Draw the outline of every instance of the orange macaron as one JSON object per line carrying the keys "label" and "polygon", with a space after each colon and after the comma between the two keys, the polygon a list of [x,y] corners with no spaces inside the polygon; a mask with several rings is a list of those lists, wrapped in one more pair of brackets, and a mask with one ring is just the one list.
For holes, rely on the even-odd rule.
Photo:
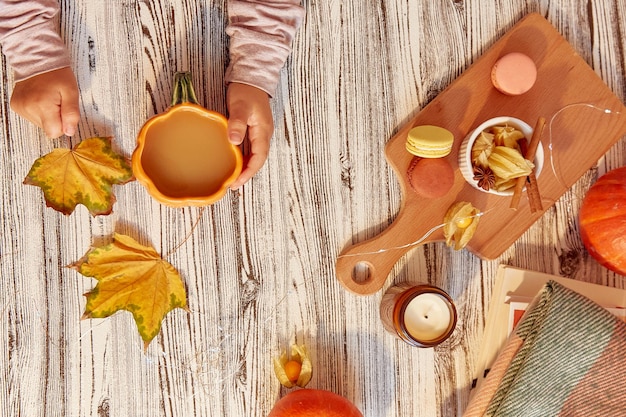
{"label": "orange macaron", "polygon": [[495,88],[504,94],[512,96],[524,94],[532,88],[536,81],[537,75],[537,69],[533,60],[526,55],[518,52],[513,52],[505,55],[498,59],[492,68],[491,77],[492,82]]}

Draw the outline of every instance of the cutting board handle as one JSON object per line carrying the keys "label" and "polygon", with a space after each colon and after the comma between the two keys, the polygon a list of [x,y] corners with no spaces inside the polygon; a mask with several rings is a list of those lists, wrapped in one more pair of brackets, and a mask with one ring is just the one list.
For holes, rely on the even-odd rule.
{"label": "cutting board handle", "polygon": [[347,248],[338,256],[336,264],[336,274],[339,281],[346,289],[358,295],[370,295],[375,293],[383,287],[391,270],[402,255],[414,247],[438,240],[442,237],[440,229],[434,228],[422,235],[408,232],[415,231],[415,225],[408,222],[414,221],[401,210],[399,215],[391,225],[380,234],[371,239],[356,244]]}

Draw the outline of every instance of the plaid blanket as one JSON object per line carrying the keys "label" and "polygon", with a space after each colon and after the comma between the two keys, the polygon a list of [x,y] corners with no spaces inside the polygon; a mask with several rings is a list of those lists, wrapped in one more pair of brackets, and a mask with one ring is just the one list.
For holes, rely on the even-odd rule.
{"label": "plaid blanket", "polygon": [[626,323],[587,298],[553,281],[549,281],[533,301],[498,357],[486,378],[464,413],[464,417],[490,416],[523,417],[583,416],[587,417],[604,416],[626,416]]}

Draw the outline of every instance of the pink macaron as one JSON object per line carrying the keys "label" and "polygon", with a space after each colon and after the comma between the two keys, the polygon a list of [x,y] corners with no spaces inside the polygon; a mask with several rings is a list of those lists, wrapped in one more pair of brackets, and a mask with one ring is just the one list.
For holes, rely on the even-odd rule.
{"label": "pink macaron", "polygon": [[513,96],[524,94],[534,85],[537,77],[537,69],[533,60],[526,55],[518,52],[513,52],[500,57],[492,68],[491,77],[494,87],[504,94]]}

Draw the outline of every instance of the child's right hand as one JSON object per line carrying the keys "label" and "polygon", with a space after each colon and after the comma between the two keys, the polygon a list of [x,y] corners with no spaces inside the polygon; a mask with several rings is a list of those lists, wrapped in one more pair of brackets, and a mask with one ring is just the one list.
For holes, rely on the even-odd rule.
{"label": "child's right hand", "polygon": [[54,138],[64,135],[71,136],[75,133],[80,116],[78,98],[79,98],[77,82],[73,72],[70,68],[66,67],[37,75],[16,83],[11,98],[11,107],[16,113],[42,128],[48,137]]}
{"label": "child's right hand", "polygon": [[230,142],[236,145],[241,144],[246,136],[250,144],[250,154],[246,157],[243,171],[231,186],[231,189],[237,189],[245,183],[261,169],[268,156],[271,138],[274,130],[274,126],[269,96],[266,92],[254,86],[235,82],[230,82],[227,89],[227,103],[229,114],[227,131]]}

